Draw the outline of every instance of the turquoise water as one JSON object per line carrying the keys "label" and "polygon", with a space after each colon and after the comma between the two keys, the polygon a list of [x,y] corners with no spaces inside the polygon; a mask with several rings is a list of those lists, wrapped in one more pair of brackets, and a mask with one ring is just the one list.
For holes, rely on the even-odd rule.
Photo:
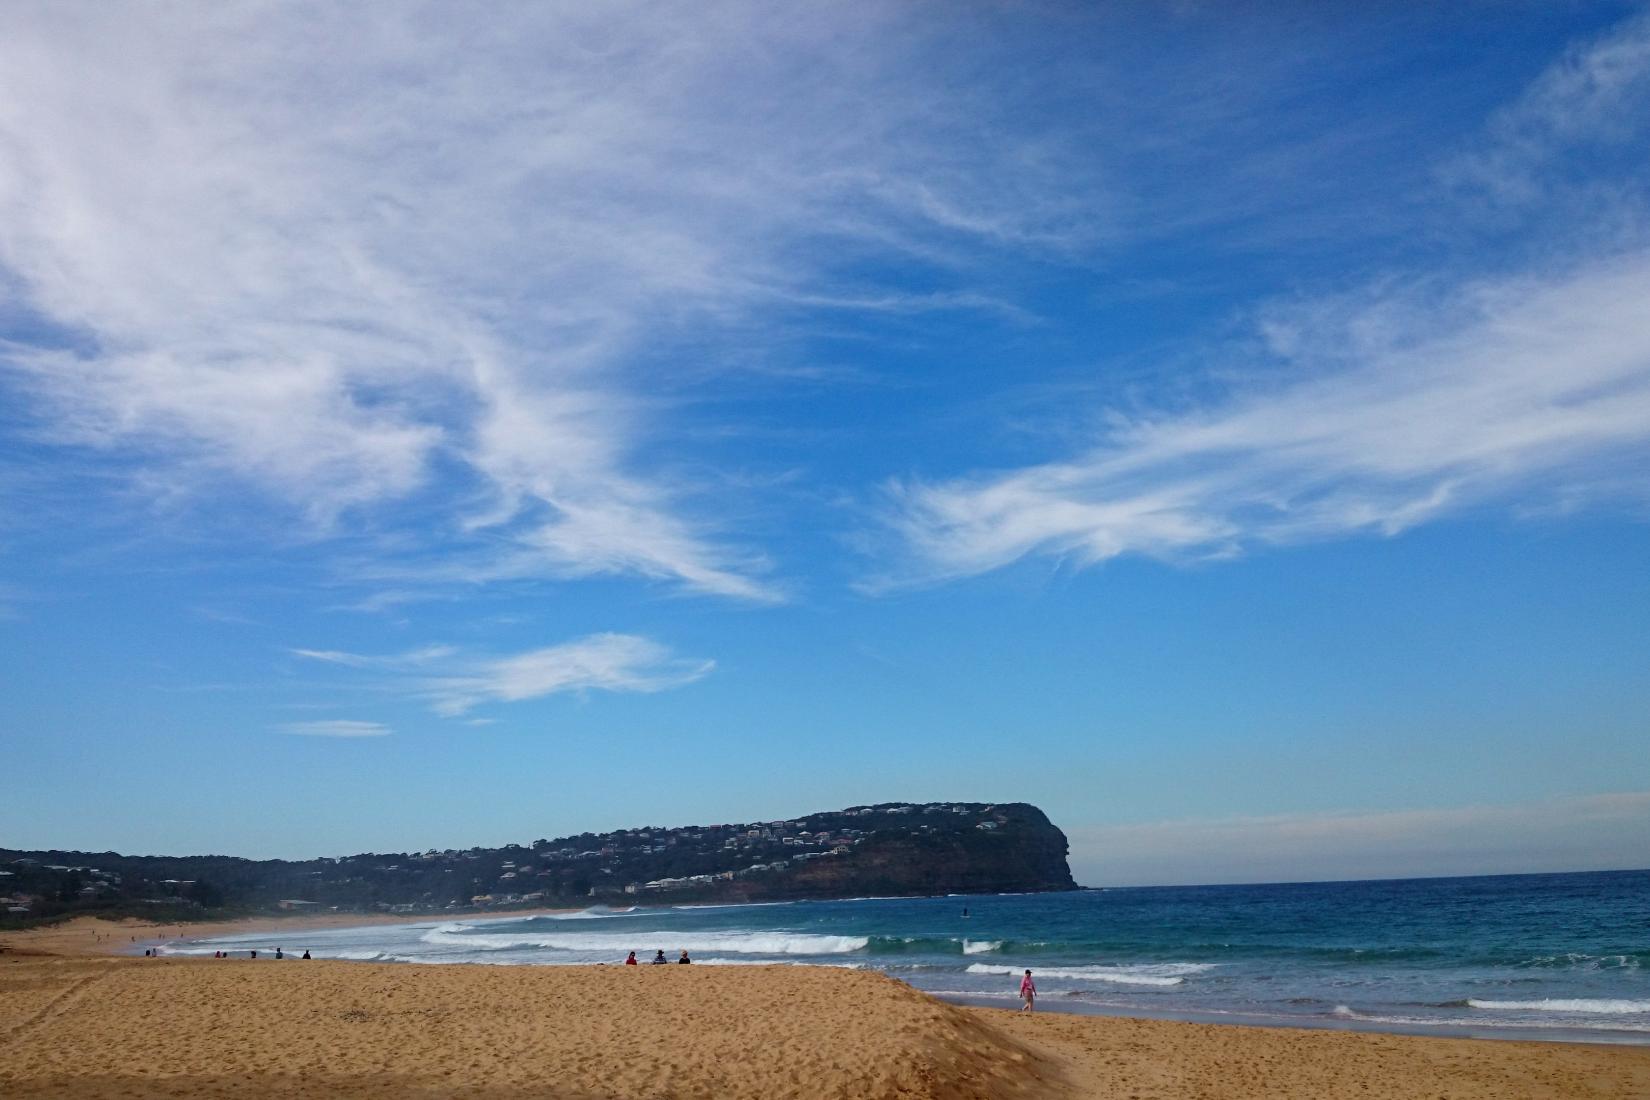
{"label": "turquoise water", "polygon": [[[471,919],[313,932],[280,946],[318,956],[430,963],[565,964],[621,961],[633,949],[644,961],[661,949],[673,960],[685,947],[699,964],[789,963],[875,968],[946,999],[1013,1005],[1020,974],[1029,967],[1037,977],[1040,1009],[1265,1023],[1650,1043],[1650,871],[1627,872],[1287,885],[1114,889],[1056,894],[836,901],[714,907],[656,907],[510,919]],[[210,954],[219,947],[274,949],[268,935],[169,944],[167,953]]]}

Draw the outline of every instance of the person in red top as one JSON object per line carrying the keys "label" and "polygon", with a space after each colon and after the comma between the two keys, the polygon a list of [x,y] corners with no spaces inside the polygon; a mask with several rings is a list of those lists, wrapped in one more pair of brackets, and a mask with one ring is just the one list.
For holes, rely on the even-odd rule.
{"label": "person in red top", "polygon": [[631,951],[625,961],[625,965],[638,965],[638,961],[635,952]]}
{"label": "person in red top", "polygon": [[1034,1004],[1036,989],[1031,970],[1026,969],[1020,987],[1020,995],[1023,1001],[1021,1011],[1026,1012],[1034,1010]]}

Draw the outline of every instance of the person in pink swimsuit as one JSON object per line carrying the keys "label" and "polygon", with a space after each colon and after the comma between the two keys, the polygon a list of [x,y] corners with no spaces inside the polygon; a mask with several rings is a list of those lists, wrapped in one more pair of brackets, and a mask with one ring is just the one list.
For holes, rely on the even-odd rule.
{"label": "person in pink swimsuit", "polygon": [[1023,1004],[1020,1011],[1025,1012],[1033,1011],[1036,989],[1031,970],[1026,969],[1020,985],[1020,994]]}

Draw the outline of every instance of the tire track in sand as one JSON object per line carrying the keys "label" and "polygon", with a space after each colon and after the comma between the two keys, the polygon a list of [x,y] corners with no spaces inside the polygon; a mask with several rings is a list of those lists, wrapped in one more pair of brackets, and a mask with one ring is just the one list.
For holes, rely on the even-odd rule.
{"label": "tire track in sand", "polygon": [[58,1010],[81,995],[90,987],[106,979],[111,972],[108,968],[90,974],[76,980],[68,987],[32,1013],[0,1034],[0,1045],[16,1041],[44,1022]]}

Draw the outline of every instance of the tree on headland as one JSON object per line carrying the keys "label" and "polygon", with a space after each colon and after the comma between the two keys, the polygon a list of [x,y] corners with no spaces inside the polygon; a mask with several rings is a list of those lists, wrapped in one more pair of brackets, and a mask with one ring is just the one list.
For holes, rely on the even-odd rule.
{"label": "tree on headland", "polygon": [[225,901],[225,896],[222,889],[207,879],[197,879],[184,890],[184,897],[198,904],[204,908],[214,908],[221,907]]}

